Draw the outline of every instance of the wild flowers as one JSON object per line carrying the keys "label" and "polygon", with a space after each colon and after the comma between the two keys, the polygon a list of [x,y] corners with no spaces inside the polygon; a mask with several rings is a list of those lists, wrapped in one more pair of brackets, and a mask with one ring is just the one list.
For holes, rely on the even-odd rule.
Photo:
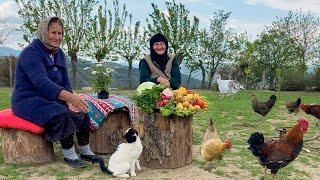
{"label": "wild flowers", "polygon": [[91,80],[93,85],[93,89],[98,93],[98,92],[105,91],[107,92],[112,81],[112,72],[114,72],[114,69],[106,67],[104,67],[102,63],[96,63],[94,66],[90,67],[86,67],[82,70],[87,70],[91,69]]}

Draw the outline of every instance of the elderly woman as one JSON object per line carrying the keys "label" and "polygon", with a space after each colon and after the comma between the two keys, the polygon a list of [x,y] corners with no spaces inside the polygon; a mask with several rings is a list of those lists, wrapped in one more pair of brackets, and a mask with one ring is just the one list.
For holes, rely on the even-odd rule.
{"label": "elderly woman", "polygon": [[150,54],[146,56],[141,60],[139,65],[140,73],[140,83],[146,82],[148,81],[167,86],[169,86],[173,89],[179,89],[181,82],[181,77],[178,59],[174,56],[168,53],[168,41],[166,37],[159,32],[151,37],[150,42]]}
{"label": "elderly woman", "polygon": [[91,159],[96,157],[89,147],[89,118],[87,113],[89,110],[88,106],[82,97],[73,93],[68,76],[65,53],[59,48],[62,42],[64,33],[62,21],[57,17],[51,17],[42,21],[39,26],[37,33],[37,38],[21,52],[16,69],[16,78],[12,98],[12,109],[15,115],[45,128],[45,138],[52,142],[60,140],[65,162],[72,167],[83,168],[87,165],[83,161],[79,159],[75,151],[73,134],[76,133],[77,138],[80,149],[80,158],[90,161]]}

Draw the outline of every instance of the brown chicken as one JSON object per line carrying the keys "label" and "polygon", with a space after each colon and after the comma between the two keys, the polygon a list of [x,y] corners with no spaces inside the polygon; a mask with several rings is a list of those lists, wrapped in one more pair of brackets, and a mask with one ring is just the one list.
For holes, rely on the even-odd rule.
{"label": "brown chicken", "polygon": [[211,118],[209,122],[209,125],[207,129],[203,138],[202,144],[207,141],[211,139],[220,139],[217,128],[216,128],[214,119]]}
{"label": "brown chicken", "polygon": [[280,140],[274,140],[265,142],[263,134],[256,132],[251,135],[248,141],[249,145],[248,149],[252,152],[252,154],[258,158],[260,163],[265,169],[264,174],[262,178],[266,175],[266,169],[269,169],[270,169],[274,179],[276,174],[280,168],[287,166],[291,162],[297,158],[301,151],[303,146],[303,136],[307,131],[309,126],[309,122],[305,119],[301,118],[295,126],[290,129],[290,130],[284,138]]}
{"label": "brown chicken", "polygon": [[252,93],[252,107],[254,111],[255,112],[259,114],[263,117],[266,116],[271,109],[275,104],[277,97],[275,95],[271,95],[268,101],[266,102],[262,102],[258,100],[255,93]]}
{"label": "brown chicken", "polygon": [[213,119],[210,119],[210,123],[204,136],[202,144],[200,151],[200,154],[205,161],[207,161],[207,170],[210,171],[211,171],[212,167],[211,168],[212,162],[213,160],[217,159],[222,160],[223,154],[226,149],[230,149],[232,147],[232,143],[229,141],[223,142],[221,141],[214,123]]}
{"label": "brown chicken", "polygon": [[306,113],[313,116],[317,118],[318,120],[316,124],[316,126],[318,126],[320,119],[320,105],[309,105],[301,104],[300,107],[304,112],[305,110],[305,114]]}
{"label": "brown chicken", "polygon": [[298,98],[296,101],[292,102],[286,102],[285,107],[286,105],[286,107],[289,112],[290,113],[294,113],[292,112],[296,113],[298,112],[300,104],[301,104],[301,98]]}

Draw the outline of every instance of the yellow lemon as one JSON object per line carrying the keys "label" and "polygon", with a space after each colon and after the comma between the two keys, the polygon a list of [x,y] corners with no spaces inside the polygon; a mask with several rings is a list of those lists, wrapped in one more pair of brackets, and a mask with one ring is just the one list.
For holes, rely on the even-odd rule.
{"label": "yellow lemon", "polygon": [[183,106],[182,103],[178,102],[180,103],[177,103],[176,108],[180,110],[183,110]]}
{"label": "yellow lemon", "polygon": [[199,100],[197,99],[201,99],[200,95],[196,94],[192,95],[194,96],[194,99]]}
{"label": "yellow lemon", "polygon": [[189,100],[193,100],[194,99],[194,95],[192,94],[188,94],[185,96],[187,96]]}

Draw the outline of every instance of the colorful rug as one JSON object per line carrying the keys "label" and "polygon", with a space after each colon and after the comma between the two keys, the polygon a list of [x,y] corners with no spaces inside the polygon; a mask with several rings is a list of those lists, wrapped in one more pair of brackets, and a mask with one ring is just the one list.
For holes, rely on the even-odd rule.
{"label": "colorful rug", "polygon": [[80,94],[86,101],[89,106],[90,112],[89,111],[90,121],[90,128],[92,131],[96,131],[102,124],[107,118],[109,114],[116,110],[121,110],[125,111],[129,113],[129,118],[133,125],[135,124],[136,110],[136,108],[134,104],[128,97],[122,96],[111,96],[107,99],[98,99],[96,95],[94,94]]}

